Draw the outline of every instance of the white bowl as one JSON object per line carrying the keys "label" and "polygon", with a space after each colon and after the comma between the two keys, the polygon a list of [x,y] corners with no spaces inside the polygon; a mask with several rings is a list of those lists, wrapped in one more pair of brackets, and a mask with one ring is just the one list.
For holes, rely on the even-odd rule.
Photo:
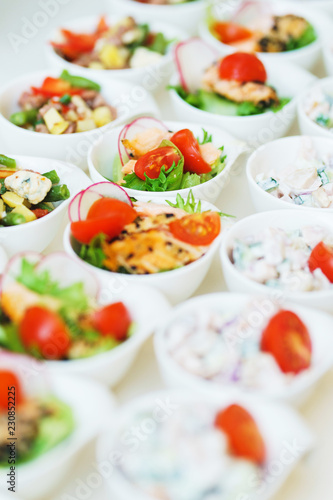
{"label": "white bowl", "polygon": [[36,171],[42,174],[54,169],[58,174],[60,178],[60,183],[68,186],[71,195],[69,199],[64,201],[55,203],[56,207],[54,211],[42,218],[37,220],[16,226],[4,227],[0,228],[0,243],[9,256],[22,251],[43,251],[52,241],[57,234],[62,222],[68,206],[72,198],[79,192],[90,184],[90,180],[84,172],[74,165],[56,160],[8,154],[9,157],[15,158],[19,167],[31,170]]}
{"label": "white bowl", "polygon": [[205,13],[206,7],[206,0],[196,0],[196,1],[178,5],[148,5],[132,0],[109,0],[110,10],[113,13],[128,15],[129,13],[135,17],[140,16],[144,18],[149,22],[151,21],[162,20],[167,23],[173,24],[178,26],[187,32],[192,35],[197,34],[199,21],[201,20]]}
{"label": "white bowl", "polygon": [[[191,189],[196,198],[205,200],[214,203],[229,180],[234,164],[237,159],[245,150],[245,145],[233,137],[229,134],[218,128],[186,122],[178,122],[164,121],[169,130],[176,131],[186,128],[190,129],[196,137],[201,137],[203,133],[203,127],[208,133],[213,135],[213,143],[216,147],[225,146],[223,153],[227,155],[226,165],[223,171],[214,178],[203,184],[191,188],[174,191],[168,191],[167,195],[171,197],[175,197],[179,191],[183,198],[187,197]],[[119,127],[102,136],[91,148],[88,155],[88,164],[90,176],[94,182],[99,182],[107,180],[112,180],[112,167],[115,156],[118,155],[118,136],[123,127]],[[152,192],[148,194],[152,200],[166,197],[166,192]],[[128,195],[135,198],[145,192],[137,190],[126,188]]]}
{"label": "white bowl", "polygon": [[328,42],[323,46],[323,57],[325,70],[327,75],[329,76],[333,76],[333,45],[330,41],[326,41]]}
{"label": "white bowl", "polygon": [[[171,426],[174,413],[181,411],[182,405],[199,404],[207,404],[211,406],[214,413],[231,404],[237,403],[241,405],[251,413],[257,422],[266,444],[268,464],[278,464],[279,475],[275,473],[277,467],[274,467],[274,481],[270,473],[270,465],[266,471],[263,482],[255,481],[249,485],[249,491],[244,491],[244,495],[239,495],[239,499],[255,498],[257,500],[267,500],[280,488],[304,454],[310,450],[314,441],[312,435],[300,417],[291,409],[281,404],[269,403],[241,395],[234,397],[222,392],[216,397],[209,395],[199,395],[187,392],[171,391],[164,391],[147,394],[129,403],[117,412],[110,423],[109,431],[99,440],[97,448],[97,458],[99,463],[105,467],[114,465],[112,476],[106,479],[111,498],[119,500],[127,500],[131,498],[138,500],[156,500],[157,497],[144,493],[120,473],[117,466],[126,460],[126,456],[130,454],[135,444],[137,447],[135,453],[140,453],[145,441],[154,438],[154,432],[146,432],[142,429],[150,429],[159,422],[169,420]],[[139,440],[133,433],[133,417],[143,414]],[[297,442],[298,448],[291,459],[290,451]],[[121,441],[121,450],[116,448]],[[121,452],[115,455],[114,450]],[[147,414],[152,418],[146,418]]]}
{"label": "white bowl", "polygon": [[[297,50],[278,53],[257,53],[265,64],[270,61],[276,61],[287,62],[295,64],[309,70],[318,62],[321,54],[321,46],[322,38],[332,31],[333,27],[333,20],[329,19],[326,14],[317,9],[310,9],[307,4],[305,7],[303,1],[301,5],[294,2],[285,2],[280,0],[277,2],[269,2],[273,8],[273,13],[277,15],[290,14],[295,14],[305,17],[314,27],[318,36],[317,40],[307,46]],[[235,48],[218,40],[210,31],[206,20],[205,19],[200,22],[199,30],[200,36],[208,42],[213,45],[224,55],[235,52]],[[237,6],[235,2],[229,5],[217,0],[217,4],[215,8],[216,15],[216,19],[227,20],[231,17]]]}
{"label": "white bowl", "polygon": [[[65,251],[77,260],[91,272],[95,273],[99,280],[102,286],[108,288],[134,284],[151,286],[162,292],[171,303],[174,304],[184,300],[191,296],[199,286],[208,272],[214,256],[220,244],[222,231],[210,246],[205,255],[204,255],[196,261],[185,266],[177,269],[165,272],[147,275],[129,275],[102,270],[83,261],[77,254],[75,250],[77,243],[71,234],[69,223],[65,229],[63,241]],[[219,209],[206,201],[202,201],[202,211],[210,210],[219,212]],[[176,203],[174,198],[167,196],[165,198],[156,200],[156,203],[167,205],[165,199]],[[148,201],[152,198],[148,195],[138,197],[139,201]]]}
{"label": "white bowl", "polygon": [[95,130],[79,133],[56,135],[39,133],[21,128],[8,121],[11,114],[19,110],[18,101],[22,92],[29,90],[31,86],[40,86],[46,76],[59,77],[61,71],[52,70],[32,73],[9,82],[0,89],[0,116],[1,138],[6,149],[21,154],[50,157],[76,164],[82,168],[86,168],[86,156],[91,145],[95,140],[108,130],[119,125],[129,118],[144,115],[157,116],[159,111],[153,97],[144,89],[138,85],[134,85],[128,82],[117,79],[110,81],[106,86],[99,78],[96,82],[102,85],[101,93],[108,103],[116,107],[118,112],[118,117],[111,123]]}
{"label": "white bowl", "polygon": [[248,236],[256,234],[266,227],[276,227],[288,231],[292,231],[307,225],[322,226],[333,234],[332,215],[321,213],[319,217],[316,210],[311,211],[283,210],[276,211],[264,212],[252,215],[243,219],[238,222],[230,229],[222,240],[220,254],[224,276],[228,289],[234,292],[243,292],[251,294],[268,296],[277,299],[295,302],[304,306],[317,308],[329,312],[333,312],[333,289],[320,291],[300,292],[287,291],[279,289],[274,289],[262,284],[256,282],[244,276],[233,264],[230,259],[230,255],[233,247],[234,241],[238,239],[242,239]]}
{"label": "white bowl", "polygon": [[[294,0],[294,4],[299,6],[303,5],[306,7],[310,7],[311,9],[322,10],[332,15],[333,13],[333,5],[332,0]],[[279,1],[281,0],[273,0],[277,3],[281,2]],[[269,1],[271,0],[266,0]]]}
{"label": "white bowl", "polygon": [[0,277],[1,275],[6,267],[6,266],[8,262],[8,257],[7,253],[3,247],[3,246],[0,245]]}
{"label": "white bowl", "polygon": [[[24,500],[33,500],[43,498],[49,498],[52,493],[66,477],[69,471],[77,462],[80,458],[82,449],[98,435],[106,426],[114,411],[115,403],[113,396],[106,388],[89,379],[44,373],[44,375],[51,394],[53,394],[72,408],[75,423],[75,427],[71,435],[48,452],[32,461],[22,465],[16,466],[17,484],[17,492]],[[36,376],[31,370],[24,373],[25,362],[20,359],[18,371],[22,370],[22,375],[27,378]],[[8,489],[5,482],[0,488]],[[2,499],[2,492],[0,493]]]}
{"label": "white bowl", "polygon": [[[107,84],[114,78],[120,78],[132,83],[141,85],[149,91],[154,92],[158,90],[165,85],[173,70],[173,59],[172,54],[173,42],[169,47],[167,52],[158,63],[140,68],[131,69],[109,70],[96,70],[80,66],[67,61],[58,55],[49,42],[46,48],[46,54],[51,66],[60,70],[65,67],[71,74],[79,74],[85,77],[93,80],[98,79],[103,81]],[[150,28],[152,32],[162,32],[168,40],[179,41],[183,39],[186,35],[183,30],[165,22],[156,21],[150,24]],[[98,24],[98,17],[86,17],[67,23],[63,27],[72,31],[87,33],[92,32]],[[106,19],[110,24],[114,24],[124,16],[112,16]],[[135,20],[142,23],[146,22],[146,18],[142,16]],[[60,31],[56,31],[50,39],[55,40]]]}
{"label": "white bowl", "polygon": [[[290,384],[278,390],[274,387],[269,389],[253,389],[245,388],[240,385],[226,382],[215,382],[193,374],[180,365],[167,350],[165,343],[165,337],[169,328],[178,321],[193,316],[197,311],[202,310],[237,315],[242,313],[251,300],[247,294],[216,293],[193,298],[175,308],[168,317],[166,322],[160,327],[155,337],[155,351],[162,376],[168,387],[176,388],[183,387],[194,392],[211,393],[217,396],[225,392],[235,395],[248,393],[259,396],[283,400],[292,404],[303,399],[333,364],[333,340],[331,333],[333,326],[333,319],[330,315],[311,309],[283,303],[282,307],[297,313],[309,329],[313,348],[313,359],[311,368],[302,374],[295,377]],[[267,299],[257,297],[264,300],[262,308],[254,307],[254,311],[261,316],[262,320],[268,320],[274,312],[274,304]]]}
{"label": "white bowl", "polygon": [[315,93],[317,89],[321,89],[325,92],[330,92],[333,96],[333,77],[329,77],[317,81],[309,88],[305,90],[301,95],[298,101],[297,111],[298,117],[298,121],[301,132],[304,135],[315,136],[319,136],[329,138],[333,137],[332,131],[328,130],[314,122],[305,112],[305,102],[311,101],[313,93]]}
{"label": "white bowl", "polygon": [[260,187],[255,180],[258,174],[263,173],[267,175],[273,170],[276,172],[281,172],[298,159],[300,148],[312,145],[319,155],[333,154],[333,134],[331,139],[319,137],[308,137],[298,136],[282,138],[262,146],[252,153],[247,162],[246,171],[251,198],[257,212],[284,209],[290,209],[310,211],[315,210],[325,213],[333,213],[333,208],[321,208],[302,206],[279,199],[273,196]]}
{"label": "white bowl", "polygon": [[[194,107],[187,103],[179,96],[175,90],[170,90],[171,98],[175,114],[178,120],[192,120],[199,123],[203,123],[223,128],[236,137],[247,142],[251,148],[255,148],[262,144],[278,138],[284,136],[292,124],[296,114],[296,103],[300,91],[306,88],[313,83],[316,79],[315,77],[300,67],[286,63],[279,63],[270,61],[265,64],[268,75],[268,83],[276,87],[279,97],[289,97],[293,99],[281,110],[275,113],[271,112],[264,113],[260,115],[246,116],[226,116],[203,111]],[[175,85],[179,84],[179,80],[178,75],[173,75],[170,84]],[[289,75],[287,79],[285,75]]]}

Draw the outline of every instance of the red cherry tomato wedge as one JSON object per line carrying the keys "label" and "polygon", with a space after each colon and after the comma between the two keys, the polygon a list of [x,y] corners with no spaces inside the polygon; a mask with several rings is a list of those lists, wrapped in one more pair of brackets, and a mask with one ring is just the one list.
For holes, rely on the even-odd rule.
{"label": "red cherry tomato wedge", "polygon": [[186,243],[199,246],[210,245],[216,238],[220,234],[221,226],[220,216],[215,212],[204,212],[206,213],[188,215],[174,221],[169,224],[169,228],[174,237]]}
{"label": "red cherry tomato wedge", "polygon": [[136,163],[134,169],[136,175],[142,180],[146,180],[145,174],[151,179],[155,179],[159,177],[162,167],[165,166],[165,170],[166,172],[171,168],[173,164],[177,165],[180,159],[180,156],[174,148],[170,146],[171,147],[161,147],[154,150],[150,151],[139,158]]}
{"label": "red cherry tomato wedge", "polygon": [[53,48],[58,50],[70,61],[76,59],[80,56],[80,52],[72,47],[70,44],[61,43],[51,42],[51,44]]}
{"label": "red cherry tomato wedge", "polygon": [[33,212],[37,219],[41,218],[49,214],[49,211],[45,209],[33,209],[35,210],[30,210]]}
{"label": "red cherry tomato wedge", "polygon": [[111,214],[117,214],[124,219],[125,224],[132,222],[138,215],[136,211],[133,207],[126,203],[120,200],[113,198],[104,197],[94,202],[90,208],[87,217],[87,219],[103,218]]}
{"label": "red cherry tomato wedge", "polygon": [[47,97],[62,96],[65,94],[70,94],[72,95],[81,93],[82,89],[72,87],[70,83],[64,80],[57,78],[47,77],[44,81],[41,87],[37,88],[38,87],[31,87],[35,94],[41,94],[47,96]]}
{"label": "red cherry tomato wedge", "polygon": [[261,343],[261,347],[262,351],[270,353],[274,357],[282,372],[287,373],[292,373],[297,374],[309,368],[311,364],[312,345],[310,336],[307,327],[295,313],[287,310],[281,310],[271,318],[268,324],[262,334]]}
{"label": "red cherry tomato wedge", "polygon": [[200,152],[199,144],[193,133],[188,129],[183,129],[172,135],[171,141],[180,151],[184,157],[184,171],[199,174],[197,175],[207,173],[211,171],[211,167],[203,158]]}
{"label": "red cherry tomato wedge", "polygon": [[72,48],[81,52],[91,52],[94,48],[97,38],[98,38],[97,33],[88,34],[84,33],[76,33],[66,29],[63,29],[60,31]]}
{"label": "red cherry tomato wedge", "polygon": [[105,16],[101,16],[98,23],[96,30],[96,33],[99,34],[100,34],[108,30],[109,29],[109,25],[107,24]]}
{"label": "red cherry tomato wedge", "polygon": [[104,336],[110,336],[119,341],[124,341],[127,337],[128,331],[132,321],[129,313],[125,305],[121,302],[117,302],[102,308],[94,313],[93,320],[93,327],[97,330]]}
{"label": "red cherry tomato wedge", "polygon": [[328,246],[323,242],[321,242],[315,246],[312,251],[308,262],[310,271],[313,272],[318,268],[319,268],[332,284],[333,282],[333,248]]}
{"label": "red cherry tomato wedge", "polygon": [[70,336],[65,324],[58,314],[43,307],[38,306],[34,306],[27,309],[19,326],[19,331],[21,340],[25,348],[32,353],[37,349],[45,359],[54,360],[59,360],[64,358],[68,351],[70,344]]}
{"label": "red cherry tomato wedge", "polygon": [[215,420],[215,426],[226,434],[228,438],[230,450],[232,454],[238,457],[250,460],[260,465],[264,464],[266,457],[266,449],[263,437],[262,436],[255,421],[248,411],[236,404],[233,404],[218,413]]}
{"label": "red cherry tomato wedge", "polygon": [[16,374],[10,370],[0,369],[0,411],[8,411],[8,407],[9,393],[10,389],[12,392],[12,396],[15,392],[15,402],[17,406],[22,403],[24,399],[20,381]]}
{"label": "red cherry tomato wedge", "polygon": [[265,83],[267,79],[267,74],[263,63],[254,54],[237,52],[224,57],[220,62],[219,67],[219,75],[221,79],[234,80],[241,82],[256,82]]}
{"label": "red cherry tomato wedge", "polygon": [[215,22],[212,28],[215,33],[219,39],[222,43],[229,44],[251,38],[253,34],[250,30],[240,25],[230,22]]}

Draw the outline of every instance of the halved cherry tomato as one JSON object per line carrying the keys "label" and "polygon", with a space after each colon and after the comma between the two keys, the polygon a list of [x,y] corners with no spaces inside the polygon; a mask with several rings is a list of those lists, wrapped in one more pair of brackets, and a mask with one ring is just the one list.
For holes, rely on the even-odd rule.
{"label": "halved cherry tomato", "polygon": [[41,87],[31,87],[35,94],[40,94],[44,95],[48,97],[58,96],[62,96],[65,94],[72,94],[70,95],[81,93],[82,89],[72,87],[70,83],[64,80],[58,78],[46,77]]}
{"label": "halved cherry tomato", "polygon": [[321,242],[315,246],[312,251],[308,262],[310,271],[314,272],[315,269],[319,268],[332,284],[333,282],[333,248],[326,245],[322,242]]}
{"label": "halved cherry tomato", "polygon": [[81,52],[91,52],[94,48],[96,41],[98,37],[96,33],[86,34],[88,33],[76,33],[66,29],[62,29],[61,32],[68,42],[72,48]]}
{"label": "halved cherry tomato", "polygon": [[58,50],[70,61],[76,59],[80,56],[80,52],[72,47],[70,44],[61,43],[51,42],[51,44],[53,48]]}
{"label": "halved cherry tomato", "polygon": [[222,43],[229,44],[240,41],[245,40],[252,37],[253,33],[246,28],[240,25],[230,22],[215,22],[212,28]]}
{"label": "halved cherry tomato", "polygon": [[312,345],[310,336],[306,326],[294,312],[286,310],[281,310],[271,318],[268,324],[262,333],[261,344],[262,351],[270,353],[274,357],[282,372],[287,373],[292,373],[296,374],[309,368],[311,364]]}
{"label": "halved cherry tomato", "polygon": [[71,230],[72,234],[76,240],[83,244],[89,244],[94,237],[102,233],[106,235],[109,241],[120,234],[126,224],[124,222],[122,217],[116,214],[110,214],[112,215],[107,215],[103,218],[97,218],[74,222],[71,223]]}
{"label": "halved cherry tomato", "polygon": [[87,215],[87,219],[104,218],[111,214],[119,214],[122,218],[124,223],[128,224],[134,220],[139,215],[134,208],[128,204],[115,198],[111,198],[103,197],[92,204]]}
{"label": "halved cherry tomato", "polygon": [[125,305],[121,302],[117,302],[102,308],[94,313],[92,322],[95,329],[99,331],[104,336],[110,336],[119,341],[124,341],[127,337],[128,331],[132,321],[129,313]]}
{"label": "halved cherry tomato", "polygon": [[203,158],[200,152],[199,144],[197,140],[191,130],[187,129],[182,129],[174,134],[171,138],[171,142],[178,148],[184,157],[184,171],[199,174],[197,175],[207,173],[211,171],[211,167]]}
{"label": "halved cherry tomato", "polygon": [[34,306],[27,309],[19,326],[20,337],[25,348],[29,351],[33,353],[34,349],[37,349],[45,359],[56,360],[62,359],[67,353],[70,345],[70,336],[65,324],[59,315],[52,311],[40,306]]}
{"label": "halved cherry tomato", "polygon": [[96,30],[96,33],[99,34],[100,34],[108,30],[109,28],[108,24],[107,24],[105,16],[101,16],[98,23]]}
{"label": "halved cherry tomato", "polygon": [[[0,412],[8,409],[9,397],[10,396],[9,391],[11,390],[11,394],[12,396],[15,390],[15,403],[17,406],[22,403],[23,399],[24,399],[21,386],[19,379],[15,373],[9,370],[1,369],[0,372]],[[13,386],[15,389],[11,389]],[[13,399],[10,400],[13,401]]]}
{"label": "halved cherry tomato", "polygon": [[220,216],[215,212],[204,212],[206,213],[188,215],[171,222],[169,225],[170,230],[174,237],[186,243],[199,246],[210,245],[220,233],[221,225]]}
{"label": "halved cherry tomato", "polygon": [[31,210],[37,218],[38,219],[43,217],[49,214],[49,211],[45,209],[33,209],[35,210]]}
{"label": "halved cherry tomato", "polygon": [[263,437],[262,436],[255,421],[248,411],[236,404],[233,404],[228,407],[217,414],[215,421],[215,426],[226,434],[228,438],[231,453],[235,456],[250,460],[260,465],[264,463],[266,458],[266,449]]}
{"label": "halved cherry tomato", "polygon": [[165,170],[166,172],[171,168],[173,164],[177,165],[180,159],[179,155],[173,147],[166,146],[168,147],[161,147],[148,152],[139,158],[136,163],[134,169],[135,173],[140,179],[144,180],[146,179],[145,174],[151,179],[155,179],[159,177],[162,167],[165,166]]}
{"label": "halved cherry tomato", "polygon": [[267,74],[263,63],[254,54],[237,52],[224,57],[220,62],[219,67],[219,75],[221,79],[234,80],[241,82],[256,82],[265,83],[267,79]]}

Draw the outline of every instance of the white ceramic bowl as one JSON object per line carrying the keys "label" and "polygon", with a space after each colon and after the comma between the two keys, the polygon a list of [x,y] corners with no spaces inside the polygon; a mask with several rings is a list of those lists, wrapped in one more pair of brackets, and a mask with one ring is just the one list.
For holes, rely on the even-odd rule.
{"label": "white ceramic bowl", "polygon": [[307,225],[321,226],[333,233],[332,217],[331,214],[320,213],[320,217],[316,210],[310,211],[284,210],[264,212],[249,216],[236,223],[226,234],[222,241],[220,252],[223,271],[227,286],[230,291],[237,292],[243,292],[255,295],[263,295],[285,301],[292,301],[304,306],[317,308],[329,312],[333,312],[333,290],[302,292],[285,291],[278,288],[274,289],[262,284],[256,282],[244,276],[233,264],[230,259],[230,256],[235,240],[244,238],[248,236],[256,234],[266,227],[276,227],[288,231],[292,231]]}
{"label": "white ceramic bowl", "polygon": [[301,132],[304,135],[315,136],[319,136],[329,138],[333,137],[332,131],[328,130],[314,122],[305,112],[305,103],[311,102],[313,96],[317,89],[322,89],[323,91],[333,95],[333,77],[328,77],[314,82],[312,86],[304,91],[301,95],[298,101],[297,111],[298,117],[298,121]]}
{"label": "white ceramic bowl", "polygon": [[324,65],[326,72],[327,76],[333,76],[333,45],[330,41],[326,41],[328,42],[323,46],[323,53]]}
{"label": "white ceramic bowl", "polygon": [[179,5],[148,5],[132,0],[109,0],[110,10],[113,13],[128,15],[129,13],[135,17],[140,16],[144,18],[149,22],[151,21],[162,20],[167,23],[173,24],[178,26],[187,32],[192,35],[197,34],[198,30],[198,24],[204,15],[206,8],[206,0],[199,0]]}
{"label": "white ceramic bowl", "polygon": [[[166,55],[163,56],[157,64],[134,69],[108,70],[96,70],[80,66],[67,61],[58,55],[49,42],[46,47],[46,54],[51,66],[60,70],[66,68],[71,74],[79,74],[85,77],[93,80],[98,79],[106,82],[106,84],[114,78],[120,78],[132,83],[141,85],[149,91],[154,92],[165,85],[173,70],[173,61],[172,52],[173,44],[170,44]],[[186,33],[173,25],[163,22],[156,21],[150,24],[150,28],[152,32],[162,32],[168,40],[181,41],[186,35]],[[73,31],[87,33],[92,32],[96,28],[99,18],[96,17],[80,18],[61,27]],[[112,16],[106,19],[112,25],[125,16]],[[142,23],[148,21],[142,15],[135,20]],[[51,40],[56,40],[59,35],[59,30],[52,35]]]}
{"label": "white ceramic bowl", "polygon": [[9,157],[15,158],[19,167],[43,173],[55,169],[60,178],[60,183],[67,185],[71,195],[69,199],[64,201],[55,203],[56,207],[54,211],[42,218],[37,220],[16,226],[0,228],[0,243],[9,256],[22,251],[42,251],[49,245],[56,235],[61,225],[68,206],[72,198],[79,192],[90,184],[90,180],[84,172],[74,165],[56,160],[8,154]]}
{"label": "white ceramic bowl", "polygon": [[[274,482],[270,473],[266,471],[268,479],[262,483],[255,481],[254,485],[249,484],[249,490],[237,498],[254,498],[258,500],[267,500],[280,488],[304,454],[308,452],[314,444],[312,435],[302,420],[292,409],[280,404],[263,402],[241,395],[233,397],[223,392],[216,397],[194,393],[174,391],[165,391],[147,394],[127,404],[118,411],[110,422],[109,431],[98,441],[97,454],[98,462],[104,465],[115,465],[112,476],[107,479],[107,484],[111,497],[120,500],[127,500],[131,498],[138,500],[156,500],[157,497],[144,493],[120,473],[116,465],[126,460],[126,456],[130,454],[136,444],[136,453],[140,454],[143,443],[132,435],[133,419],[142,414],[142,425],[139,429],[143,441],[154,439],[154,431],[145,433],[143,429],[151,429],[161,418],[172,425],[173,415],[180,411],[183,405],[199,404],[212,406],[212,421],[216,412],[231,404],[238,403],[248,410],[255,419],[265,440],[268,464],[281,464],[278,475],[274,466]],[[300,445],[298,449],[291,460],[288,451],[292,443]],[[280,460],[287,454],[289,460]],[[115,455],[114,450],[120,452]]]}
{"label": "white ceramic bowl", "polygon": [[[171,303],[174,304],[184,300],[191,296],[199,286],[208,272],[214,256],[220,244],[222,232],[214,241],[210,246],[206,254],[196,261],[185,266],[171,271],[147,275],[129,275],[111,272],[97,268],[83,261],[77,254],[75,250],[78,244],[72,236],[70,229],[70,223],[65,229],[63,242],[65,251],[97,276],[102,286],[108,288],[135,284],[151,286],[162,292]],[[202,211],[210,210],[219,212],[219,209],[206,201],[202,201]],[[166,199],[175,203],[175,198],[166,196],[165,199],[159,199],[155,202],[167,206]],[[139,201],[148,201],[152,198],[148,195],[138,197]],[[223,221],[222,223],[222,230],[223,232]]]}
{"label": "white ceramic bowl", "polygon": [[[308,2],[302,2],[302,4],[295,2],[285,2],[280,0],[277,2],[269,2],[273,8],[273,14],[279,15],[288,14],[295,14],[306,18],[314,27],[318,36],[317,40],[307,46],[297,50],[278,53],[258,53],[265,64],[269,61],[281,61],[296,64],[308,70],[312,69],[319,59],[321,54],[321,39],[333,30],[333,21],[327,15],[316,8],[312,9],[307,6]],[[208,42],[213,45],[224,55],[234,52],[235,48],[218,40],[210,31],[206,20],[205,19],[200,22],[199,30],[200,36]],[[214,10],[216,19],[221,20],[228,20],[236,9],[237,3],[232,3],[230,8],[227,2],[217,0],[217,4]]]}
{"label": "white ceramic bowl", "polygon": [[319,154],[323,156],[327,154],[333,155],[333,134],[331,139],[319,137],[310,137],[298,136],[282,138],[262,146],[252,153],[247,162],[246,171],[251,198],[257,212],[284,209],[290,209],[310,211],[314,210],[325,213],[333,213],[333,208],[321,208],[302,206],[279,199],[274,196],[260,187],[255,180],[258,174],[264,173],[267,177],[271,171],[281,172],[298,159],[301,148],[309,147],[309,142]]}
{"label": "white ceramic bowl", "polygon": [[46,76],[59,77],[61,70],[46,71],[31,73],[9,82],[0,89],[0,117],[1,139],[6,149],[10,151],[15,151],[20,154],[49,157],[73,163],[86,169],[86,155],[92,143],[99,137],[108,130],[119,125],[130,118],[143,115],[154,116],[159,114],[157,106],[152,96],[144,89],[138,85],[134,85],[128,82],[117,79],[110,81],[106,86],[100,79],[96,80],[102,87],[101,92],[107,102],[117,108],[118,116],[113,122],[98,129],[86,132],[57,135],[39,133],[21,128],[8,121],[11,114],[19,110],[18,101],[22,93],[29,90],[31,86],[40,86]]}
{"label": "white ceramic bowl", "polygon": [[[163,379],[169,387],[189,389],[194,392],[211,393],[217,396],[225,392],[235,395],[242,393],[250,393],[254,395],[282,400],[294,404],[305,396],[313,389],[318,381],[330,368],[333,364],[333,340],[331,333],[333,326],[333,319],[330,315],[314,310],[285,303],[281,306],[296,313],[302,319],[309,329],[313,348],[313,358],[311,368],[302,374],[295,377],[291,383],[279,390],[273,387],[265,390],[244,388],[239,384],[234,384],[226,382],[214,382],[193,374],[180,365],[167,350],[165,337],[170,327],[185,318],[192,317],[201,310],[237,315],[242,313],[251,301],[250,297],[245,294],[217,293],[193,298],[173,309],[167,320],[159,329],[155,337],[155,351]],[[274,304],[263,297],[259,298],[263,300],[262,308],[254,306],[252,310],[261,315],[263,325],[274,313]]]}
{"label": "white ceramic bowl", "polygon": [[[316,79],[315,77],[300,67],[286,63],[279,63],[270,61],[265,64],[268,75],[268,83],[276,87],[279,97],[289,97],[293,99],[281,110],[275,113],[269,112],[259,115],[241,117],[237,116],[228,116],[215,114],[198,109],[185,102],[174,90],[170,90],[171,98],[175,114],[179,121],[189,120],[223,128],[236,137],[247,142],[251,148],[255,148],[262,144],[278,138],[284,136],[292,124],[296,114],[296,103],[300,91],[306,88],[313,83]],[[175,85],[179,84],[179,80],[178,75],[173,75],[170,84]]]}
{"label": "white ceramic bowl", "polygon": [[[57,374],[44,373],[44,378],[51,394],[53,394],[72,408],[75,423],[75,427],[71,435],[48,452],[30,462],[16,467],[17,483],[17,492],[24,500],[36,500],[42,498],[49,498],[52,493],[66,477],[69,471],[79,460],[82,449],[98,435],[106,426],[114,411],[115,403],[113,396],[106,388],[89,379],[64,376]],[[21,374],[31,382],[31,377],[36,377],[36,372],[28,371]],[[19,359],[19,370],[24,370],[24,361]],[[7,490],[7,486],[4,482],[0,487]],[[37,361],[34,366],[36,369]],[[0,497],[3,498],[1,491]]]}
{"label": "white ceramic bowl", "polygon": [[[333,13],[333,5],[332,0],[294,0],[293,4],[300,6],[310,7],[312,9],[321,10],[327,12],[332,15]],[[279,1],[281,0],[273,0],[277,3],[281,2]],[[266,0],[269,1],[271,0]]]}
{"label": "white ceramic bowl", "polygon": [[[203,131],[203,127],[208,133],[213,135],[213,144],[217,147],[224,145],[224,149],[223,153],[227,155],[226,165],[223,171],[214,178],[203,184],[191,188],[167,192],[168,196],[175,197],[179,191],[183,198],[187,197],[191,189],[196,198],[206,200],[212,203],[216,201],[222,190],[228,181],[234,164],[237,159],[245,149],[245,145],[230,135],[219,128],[187,122],[176,122],[164,121],[169,130],[176,131],[186,128],[190,129],[196,137],[202,137]],[[88,155],[88,164],[90,176],[94,182],[99,182],[107,180],[112,180],[112,167],[114,159],[118,153],[118,136],[123,127],[119,127],[110,131],[98,140],[91,148]],[[153,201],[161,198],[165,199],[166,192],[151,192],[149,195]],[[141,195],[145,192],[127,188],[126,190],[129,196],[136,197]]]}
{"label": "white ceramic bowl", "polygon": [[0,245],[0,276],[4,270],[5,269],[8,262],[8,257],[7,253],[3,247],[3,246]]}

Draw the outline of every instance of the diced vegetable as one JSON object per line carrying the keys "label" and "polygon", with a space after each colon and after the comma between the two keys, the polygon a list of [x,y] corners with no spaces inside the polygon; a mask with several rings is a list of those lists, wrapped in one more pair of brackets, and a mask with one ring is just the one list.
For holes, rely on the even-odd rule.
{"label": "diced vegetable", "polygon": [[70,193],[68,188],[66,184],[58,186],[53,186],[47,194],[43,201],[46,202],[55,202],[65,200],[69,198],[70,197]]}
{"label": "diced vegetable", "polygon": [[107,106],[101,106],[93,110],[93,112],[92,116],[95,123],[97,127],[101,127],[111,122],[113,118],[111,112],[110,108]]}
{"label": "diced vegetable", "polygon": [[268,179],[263,180],[265,181],[259,182],[258,181],[258,186],[262,188],[264,190],[268,192],[272,190],[277,188],[279,185],[279,184],[276,180],[271,177]]}
{"label": "diced vegetable", "polygon": [[20,111],[12,114],[10,117],[10,120],[14,125],[19,126],[23,126],[27,124],[34,124],[36,120],[38,112],[35,108],[30,110]]}
{"label": "diced vegetable", "polygon": [[66,94],[62,96],[59,100],[62,104],[67,105],[71,102],[71,95],[67,94]]}
{"label": "diced vegetable", "polygon": [[3,211],[4,213],[5,207],[4,202],[1,198],[0,200],[0,219],[2,216]]}
{"label": "diced vegetable", "polygon": [[92,130],[96,128],[96,124],[94,120],[89,118],[88,119],[80,120],[78,120],[77,125],[76,131],[79,132],[84,132]]}
{"label": "diced vegetable", "polygon": [[47,127],[51,134],[53,134],[58,135],[62,133],[68,128],[69,124],[60,114],[55,108],[51,108],[45,113],[44,118],[44,120]]}
{"label": "diced vegetable", "polygon": [[50,180],[51,180],[52,184],[58,184],[60,181],[60,179],[56,171],[54,170],[47,172],[42,175]]}
{"label": "diced vegetable", "polygon": [[7,191],[7,192],[2,195],[2,198],[6,204],[7,205],[10,207],[16,207],[23,204],[24,198],[16,194],[17,193]]}
{"label": "diced vegetable", "polygon": [[36,219],[36,215],[33,212],[23,205],[20,205],[13,209],[14,210],[10,213],[13,214],[18,214],[23,216],[24,217],[26,222],[30,222],[35,220]]}
{"label": "diced vegetable", "polygon": [[[10,158],[4,155],[0,154],[0,166],[2,165],[8,169],[15,169],[16,167],[16,163],[15,159]],[[0,168],[2,168],[1,166]]]}
{"label": "diced vegetable", "polygon": [[27,222],[23,214],[22,214],[15,212],[14,213],[15,208],[11,213],[9,213],[1,220],[1,224],[3,224],[5,226],[10,226],[22,224]]}
{"label": "diced vegetable", "polygon": [[112,44],[105,44],[101,50],[99,54],[100,59],[106,68],[123,68],[127,58],[127,53],[123,50],[121,50]]}

